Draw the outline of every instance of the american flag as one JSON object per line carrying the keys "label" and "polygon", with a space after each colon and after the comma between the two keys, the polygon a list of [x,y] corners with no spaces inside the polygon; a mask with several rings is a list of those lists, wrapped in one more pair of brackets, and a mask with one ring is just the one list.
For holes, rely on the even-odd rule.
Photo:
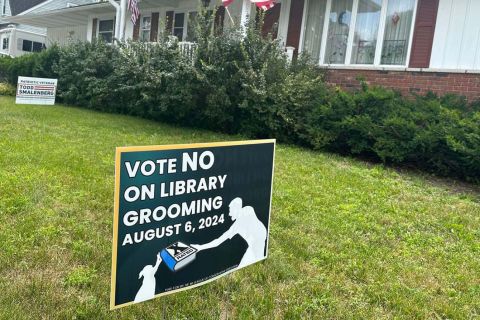
{"label": "american flag", "polygon": [[[259,8],[263,10],[267,10],[271,8],[275,5],[275,0],[249,0],[253,3]],[[222,5],[226,7],[231,4],[235,0],[222,0]]]}
{"label": "american flag", "polygon": [[251,0],[252,3],[255,3],[256,6],[261,9],[266,11],[274,7],[275,5],[275,0]]}
{"label": "american flag", "polygon": [[131,13],[131,20],[134,25],[136,25],[137,21],[140,16],[140,12],[138,6],[138,0],[128,0],[128,9]]}
{"label": "american flag", "polygon": [[222,0],[222,4],[225,8],[226,7],[232,3],[233,2],[235,1],[233,0]]}

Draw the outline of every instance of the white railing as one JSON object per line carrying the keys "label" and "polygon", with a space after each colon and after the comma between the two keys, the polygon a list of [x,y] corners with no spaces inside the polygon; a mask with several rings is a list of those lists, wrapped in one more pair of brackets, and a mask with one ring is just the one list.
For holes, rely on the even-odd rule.
{"label": "white railing", "polygon": [[[197,47],[197,43],[193,42],[181,41],[182,42],[178,42],[179,49],[182,55],[183,55],[193,62],[195,57]],[[288,63],[291,63],[293,59],[294,55],[295,48],[290,46],[287,46],[283,48],[286,56],[287,58]]]}
{"label": "white railing", "polygon": [[178,42],[179,49],[182,55],[183,55],[189,59],[193,62],[195,57],[196,50],[198,45],[194,42],[188,42],[184,41],[182,42]]}

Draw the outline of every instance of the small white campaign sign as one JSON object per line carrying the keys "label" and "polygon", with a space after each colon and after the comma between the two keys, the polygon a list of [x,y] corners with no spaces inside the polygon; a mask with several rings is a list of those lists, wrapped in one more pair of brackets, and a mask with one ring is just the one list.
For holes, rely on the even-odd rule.
{"label": "small white campaign sign", "polygon": [[117,148],[116,164],[114,227],[112,262],[112,276],[111,309],[137,303],[198,286],[267,258],[275,144],[275,139],[247,141]]}
{"label": "small white campaign sign", "polygon": [[55,101],[57,85],[57,79],[37,78],[28,77],[24,77],[20,76],[18,80],[16,96],[16,104],[24,104],[47,105],[54,105]]}

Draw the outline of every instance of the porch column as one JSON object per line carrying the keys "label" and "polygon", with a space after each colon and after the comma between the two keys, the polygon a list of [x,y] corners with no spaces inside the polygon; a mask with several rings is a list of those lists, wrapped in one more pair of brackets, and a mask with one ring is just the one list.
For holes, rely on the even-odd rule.
{"label": "porch column", "polygon": [[[125,35],[126,27],[126,22],[127,4],[127,0],[120,0],[120,16],[121,14],[120,20],[121,18],[120,27],[120,37],[121,41],[125,41],[126,37]],[[136,23],[140,23],[139,21]]]}
{"label": "porch column", "polygon": [[246,32],[246,26],[248,22],[250,14],[251,14],[251,4],[250,0],[243,0],[242,4],[241,17],[240,21],[240,25],[244,33]]}
{"label": "porch column", "polygon": [[114,38],[115,38],[119,41],[121,41],[121,31],[120,33],[121,27],[121,6],[118,4],[113,0],[108,0],[109,3],[115,8],[116,12],[115,24],[114,29],[115,27],[114,34]]}
{"label": "porch column", "polygon": [[9,44],[8,51],[11,57],[12,56],[13,56],[15,52],[16,55],[17,48],[16,29],[16,25],[11,25],[12,28],[10,32]]}

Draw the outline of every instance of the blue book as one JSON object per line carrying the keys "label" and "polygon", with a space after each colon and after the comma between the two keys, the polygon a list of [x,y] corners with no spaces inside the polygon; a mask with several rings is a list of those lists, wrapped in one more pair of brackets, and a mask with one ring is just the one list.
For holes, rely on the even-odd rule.
{"label": "blue book", "polygon": [[175,272],[181,269],[195,260],[197,250],[190,246],[181,242],[175,242],[160,252],[160,256],[170,270]]}

